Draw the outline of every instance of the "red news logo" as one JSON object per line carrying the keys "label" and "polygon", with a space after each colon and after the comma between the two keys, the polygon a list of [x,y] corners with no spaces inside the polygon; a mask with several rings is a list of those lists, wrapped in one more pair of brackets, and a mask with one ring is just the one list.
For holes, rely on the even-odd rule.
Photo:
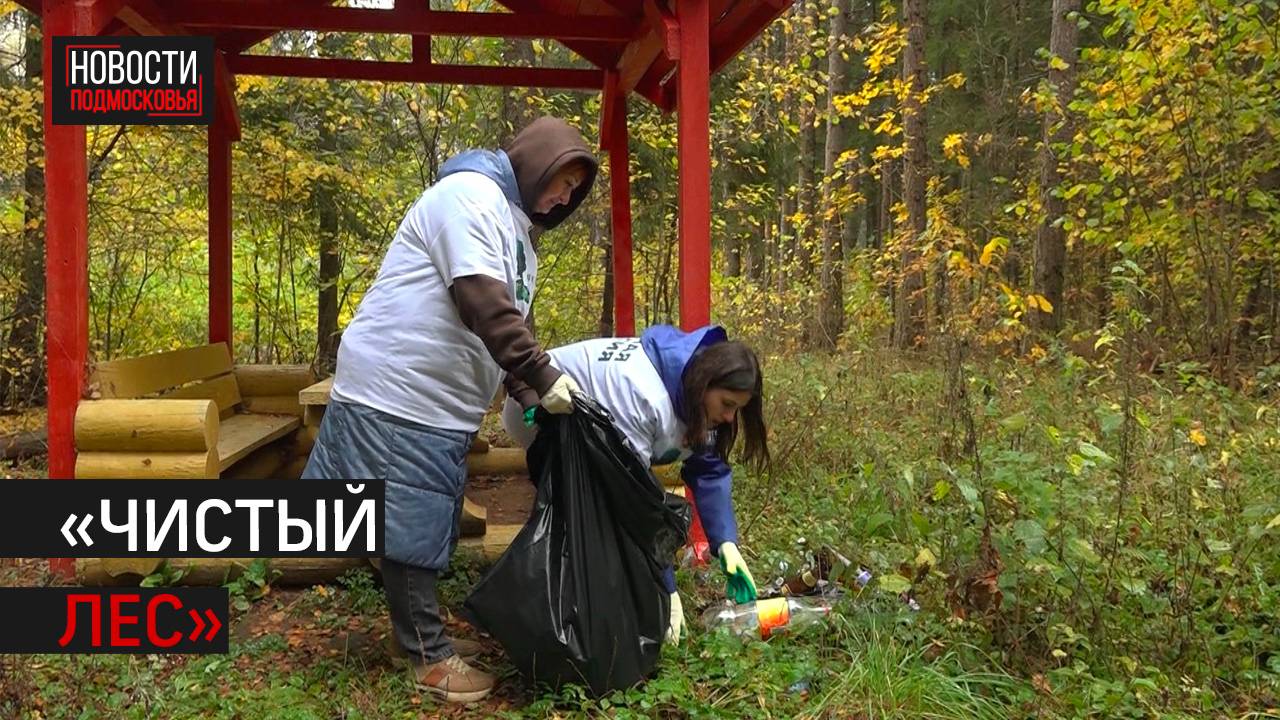
{"label": "red news logo", "polygon": [[71,110],[98,113],[140,111],[151,117],[198,117],[203,115],[203,77],[197,70],[197,52],[193,50],[124,50],[120,44],[68,44],[65,49],[64,81],[69,89]]}
{"label": "red news logo", "polygon": [[53,77],[61,79],[51,88],[54,124],[207,124],[212,120],[213,91],[212,64],[213,43],[210,37],[179,36],[161,37],[78,37],[54,36],[51,58]]}
{"label": "red news logo", "polygon": [[[124,605],[140,605],[143,599],[139,593],[105,592],[101,593],[74,593],[66,597],[66,627],[57,644],[65,649],[77,638],[77,606],[86,602],[90,613],[90,645],[94,648],[103,648],[103,627],[102,598],[108,597],[109,647],[116,649],[125,648],[141,648],[142,637],[126,636],[122,631],[122,627],[138,625],[145,617],[145,638],[153,648],[170,649],[182,642],[185,636],[179,629],[163,634],[159,633],[159,612],[162,606],[169,608],[169,612],[180,611],[184,608],[181,599],[169,591],[147,600],[144,614],[133,614]],[[224,624],[211,608],[203,608],[203,615],[195,608],[187,608],[187,615],[195,624],[186,639],[191,642],[213,642]]]}

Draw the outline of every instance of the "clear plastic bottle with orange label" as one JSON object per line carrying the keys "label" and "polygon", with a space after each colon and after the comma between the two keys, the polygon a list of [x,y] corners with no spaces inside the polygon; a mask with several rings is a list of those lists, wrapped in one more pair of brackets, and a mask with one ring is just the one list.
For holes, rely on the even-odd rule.
{"label": "clear plastic bottle with orange label", "polygon": [[823,597],[799,597],[792,596],[772,598],[738,605],[726,603],[714,605],[702,613],[702,625],[709,630],[726,628],[733,634],[745,637],[758,637],[766,640],[778,633],[794,631],[807,626],[821,623],[831,611],[831,601]]}

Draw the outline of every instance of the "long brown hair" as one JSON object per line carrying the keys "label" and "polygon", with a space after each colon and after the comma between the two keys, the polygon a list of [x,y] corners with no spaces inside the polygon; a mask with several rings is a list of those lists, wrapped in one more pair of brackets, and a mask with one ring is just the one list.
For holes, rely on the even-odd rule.
{"label": "long brown hair", "polygon": [[[757,356],[746,344],[734,341],[727,341],[708,346],[696,355],[685,370],[682,380],[687,442],[691,448],[706,447],[708,431],[714,431],[714,452],[727,462],[740,431],[744,438],[743,461],[759,470],[768,464],[767,431],[763,417],[763,376]],[[751,395],[750,401],[736,414],[735,422],[707,428],[703,397],[709,389],[748,391]]]}

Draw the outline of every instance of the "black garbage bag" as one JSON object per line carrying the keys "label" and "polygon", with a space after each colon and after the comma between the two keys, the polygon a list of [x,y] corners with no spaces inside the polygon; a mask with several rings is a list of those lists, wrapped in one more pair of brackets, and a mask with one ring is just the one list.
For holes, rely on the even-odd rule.
{"label": "black garbage bag", "polygon": [[597,695],[638,684],[655,668],[669,619],[669,597],[661,583],[662,571],[685,541],[690,520],[689,506],[682,498],[667,494],[646,466],[634,454],[607,412],[591,399],[575,395],[573,414],[562,415],[539,414],[539,434],[528,452],[529,469],[538,489],[532,515],[502,556],[476,586],[464,604],[470,619],[500,642],[517,668],[532,682],[557,687],[565,683],[581,684]]}

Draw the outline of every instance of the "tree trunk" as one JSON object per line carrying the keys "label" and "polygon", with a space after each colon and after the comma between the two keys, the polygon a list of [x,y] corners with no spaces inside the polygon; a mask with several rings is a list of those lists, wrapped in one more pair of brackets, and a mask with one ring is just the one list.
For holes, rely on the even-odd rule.
{"label": "tree trunk", "polygon": [[[504,87],[501,92],[501,103],[500,116],[505,127],[500,135],[500,145],[504,146],[522,129],[534,119],[532,110],[527,100],[531,93],[537,95],[540,91],[532,89]],[[508,38],[503,40],[502,58],[505,66],[528,67],[534,65],[534,54],[531,40],[526,38]]]}
{"label": "tree trunk", "polygon": [[742,273],[742,264],[743,242],[741,237],[738,233],[730,231],[725,238],[725,273],[727,277],[740,277]]}
{"label": "tree trunk", "polygon": [[776,291],[780,293],[786,290],[791,279],[790,274],[795,251],[794,244],[795,228],[790,219],[796,209],[795,197],[784,188],[780,186],[778,191],[780,196],[778,233],[775,238],[774,257],[775,274],[774,279]]}
{"label": "tree trunk", "polygon": [[[322,177],[314,193],[318,218],[319,259],[316,366],[321,375],[327,375],[335,369],[338,344],[337,326],[339,309],[339,277],[341,273],[341,260],[339,244],[339,217],[337,205],[337,194],[331,179]],[[321,149],[327,157],[334,157],[337,143],[332,130],[322,125],[320,140]]]}
{"label": "tree trunk", "polygon": [[837,0],[831,14],[827,47],[828,75],[826,112],[827,128],[825,141],[822,213],[822,246],[820,273],[821,296],[817,316],[819,330],[817,341],[823,349],[834,350],[844,324],[843,301],[844,236],[842,225],[848,224],[837,207],[837,160],[845,145],[845,134],[836,111],[834,99],[844,88],[846,67],[841,53],[845,42],[846,12],[847,0]]}
{"label": "tree trunk", "polygon": [[767,219],[760,225],[753,225],[751,231],[746,234],[745,241],[746,247],[744,263],[744,271],[749,280],[754,284],[759,285],[763,282],[764,272],[764,249],[768,239],[768,230],[770,224]]}
{"label": "tree trunk", "polygon": [[[814,176],[817,135],[815,125],[817,118],[816,100],[811,102],[802,97],[798,97],[800,143],[798,159],[797,192],[802,219],[795,230],[795,254],[799,261],[797,275],[805,283],[812,277],[816,231],[819,226],[817,216],[819,211]],[[819,22],[818,0],[802,0],[804,17],[803,31],[809,37]],[[808,53],[812,50],[810,38],[806,37],[803,52]]]}
{"label": "tree trunk", "polygon": [[905,155],[903,174],[903,190],[908,216],[908,232],[904,240],[901,253],[901,282],[897,292],[894,341],[898,349],[918,346],[924,342],[925,318],[924,276],[919,248],[927,223],[925,195],[927,172],[926,126],[921,96],[924,86],[925,64],[925,0],[904,0],[903,6],[907,29],[907,40],[903,55],[903,74],[907,89],[907,97],[903,104]]}
{"label": "tree trunk", "polygon": [[614,242],[611,231],[608,240],[601,240],[600,221],[593,212],[591,222],[591,243],[599,243],[603,245],[603,262],[604,278],[601,309],[599,319],[597,337],[613,337],[615,332],[614,303],[615,288],[613,266],[613,250]]}
{"label": "tree trunk", "polygon": [[[25,406],[42,404],[45,393],[45,378],[41,338],[45,284],[44,252],[45,248],[45,220],[44,209],[45,193],[43,125],[36,123],[26,130],[25,145],[25,167],[23,177],[25,201],[19,285],[7,345],[10,356],[0,367],[0,405]],[[29,90],[38,91],[42,70],[42,40],[38,18],[28,13],[24,57],[24,83]]]}
{"label": "tree trunk", "polygon": [[878,218],[876,231],[877,247],[884,248],[891,242],[893,235],[893,188],[897,181],[895,169],[897,163],[892,159],[887,158],[881,161],[881,171],[880,196],[878,206]]}
{"label": "tree trunk", "polygon": [[1036,238],[1033,289],[1053,306],[1053,312],[1033,312],[1032,317],[1034,325],[1043,332],[1056,332],[1062,328],[1064,282],[1066,259],[1066,237],[1060,221],[1066,211],[1065,204],[1057,192],[1061,179],[1053,145],[1069,142],[1073,133],[1066,109],[1075,91],[1076,80],[1077,24],[1069,15],[1079,11],[1080,0],[1053,0],[1048,81],[1055,93],[1054,105],[1044,114],[1042,144],[1040,151],[1040,193],[1044,216]]}

